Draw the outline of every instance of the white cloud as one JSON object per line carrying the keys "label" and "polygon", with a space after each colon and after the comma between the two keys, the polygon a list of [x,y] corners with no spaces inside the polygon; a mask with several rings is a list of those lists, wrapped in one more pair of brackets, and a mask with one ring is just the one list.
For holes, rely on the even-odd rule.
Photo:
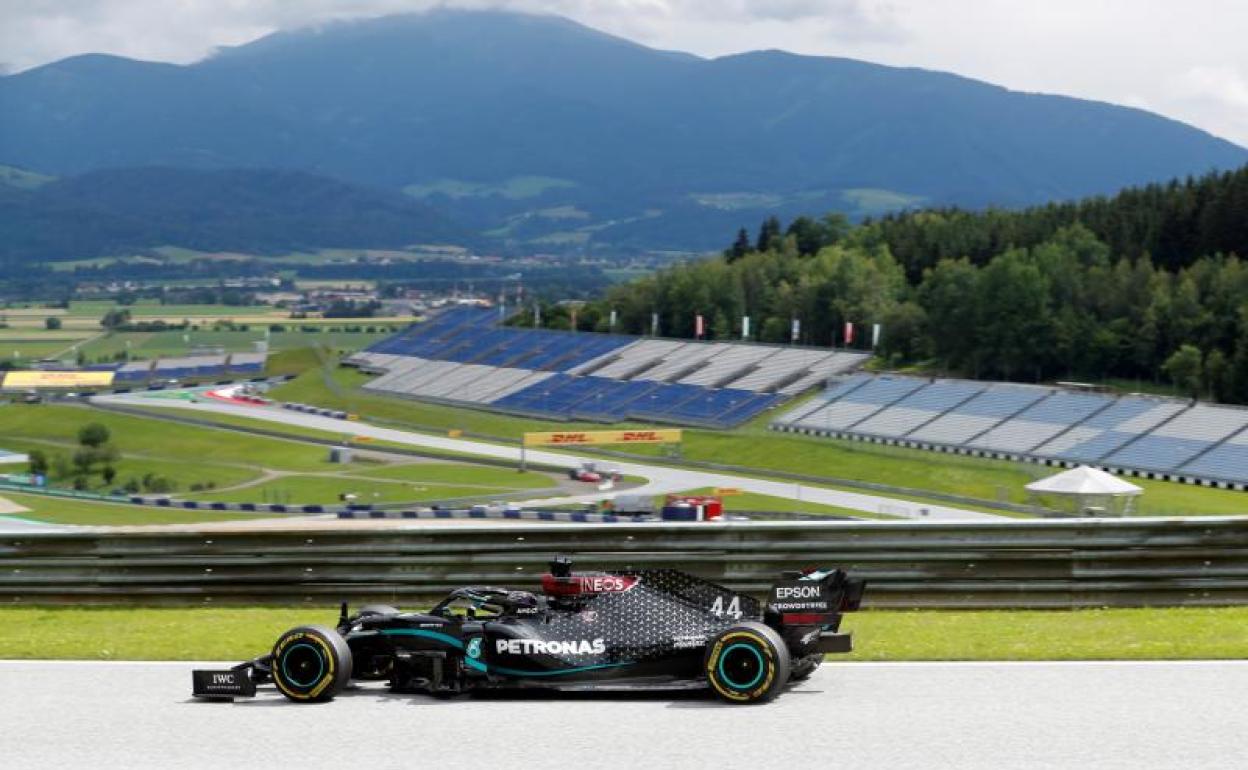
{"label": "white cloud", "polygon": [[472,8],[504,8],[564,15],[600,29],[658,47],[712,55],[777,47],[799,53],[846,56],[897,65],[946,70],[1023,90],[1059,93],[1145,107],[1196,125],[1248,147],[1248,47],[1242,43],[1248,24],[1248,4],[1242,0],[1059,0],[1027,3],[1016,0],[450,0],[444,4],[429,0],[26,0],[0,4],[0,67],[19,70],[77,53],[98,52],[184,63],[203,57],[219,46],[240,44],[273,30],[339,19],[421,10],[437,5]]}
{"label": "white cloud", "polygon": [[1238,138],[1241,144],[1248,145],[1248,93],[1248,66],[1238,67],[1231,64],[1193,66],[1162,81],[1162,89],[1168,106],[1176,115],[1187,114],[1198,116],[1200,125],[1213,133],[1230,138]]}

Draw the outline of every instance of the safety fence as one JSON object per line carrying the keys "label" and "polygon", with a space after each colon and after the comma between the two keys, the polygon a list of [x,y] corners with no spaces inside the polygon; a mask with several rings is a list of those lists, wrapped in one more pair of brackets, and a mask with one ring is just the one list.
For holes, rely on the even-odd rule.
{"label": "safety fence", "polygon": [[392,510],[380,509],[339,511],[337,515],[339,519],[367,520],[388,519],[417,520],[486,520],[588,523],[633,523],[638,520],[631,516],[606,513],[554,510],[495,508],[481,505],[468,509],[434,509]]}
{"label": "safety fence", "polygon": [[839,566],[869,580],[868,605],[879,607],[977,608],[1050,608],[1165,605],[1210,606],[1248,603],[1248,519],[1012,521],[960,523],[864,522],[774,522],[601,524],[412,522],[399,528],[377,528],[364,524],[351,529],[95,533],[29,533],[0,536],[0,601],[13,603],[274,604],[331,605],[340,600],[379,600],[417,608],[457,585],[488,584],[536,588],[547,561],[555,554],[572,555],[580,569],[676,566],[741,590],[760,594],[785,570],[814,566]]}

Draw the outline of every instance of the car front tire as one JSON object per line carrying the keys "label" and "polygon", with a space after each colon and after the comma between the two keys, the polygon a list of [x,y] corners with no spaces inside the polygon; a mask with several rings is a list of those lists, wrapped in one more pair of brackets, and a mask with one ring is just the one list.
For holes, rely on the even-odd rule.
{"label": "car front tire", "polygon": [[334,630],[321,626],[302,626],[289,630],[280,636],[273,649],[271,663],[272,677],[277,688],[290,700],[301,703],[329,701],[348,684],[353,664],[351,651],[343,637]]}

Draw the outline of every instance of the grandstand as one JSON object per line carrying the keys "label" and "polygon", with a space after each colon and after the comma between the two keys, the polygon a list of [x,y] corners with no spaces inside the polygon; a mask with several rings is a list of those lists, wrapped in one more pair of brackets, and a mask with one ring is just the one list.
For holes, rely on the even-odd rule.
{"label": "grandstand", "polygon": [[743,343],[699,342],[499,327],[495,311],[469,307],[453,309],[386,339],[348,358],[345,363],[380,376],[363,386],[371,391],[552,419],[612,422],[630,419],[720,427],[734,426],[833,376],[857,367],[868,356],[864,353]]}
{"label": "grandstand", "polygon": [[161,358],[148,361],[132,361],[115,367],[114,384],[125,386],[141,385],[152,381],[221,379],[230,376],[259,376],[263,374],[267,355],[263,353],[237,353],[230,355],[219,354]]}
{"label": "grandstand", "polygon": [[772,429],[981,456],[1064,465],[1093,464],[1114,472],[1243,490],[1248,484],[1248,409],[1132,394],[1120,396],[1027,385],[858,374],[838,379],[816,398],[779,416],[772,424]]}
{"label": "grandstand", "polygon": [[15,465],[27,463],[29,459],[26,454],[12,451],[0,448],[0,465]]}

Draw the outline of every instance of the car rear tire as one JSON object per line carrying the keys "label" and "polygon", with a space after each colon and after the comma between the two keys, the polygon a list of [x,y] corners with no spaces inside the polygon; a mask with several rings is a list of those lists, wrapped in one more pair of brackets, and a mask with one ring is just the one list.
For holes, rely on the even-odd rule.
{"label": "car rear tire", "polygon": [[302,626],[289,630],[280,636],[273,649],[271,667],[273,680],[279,690],[290,700],[303,703],[328,701],[348,684],[353,664],[351,651],[343,637],[334,630],[321,626]]}
{"label": "car rear tire", "polygon": [[801,681],[809,678],[822,663],[825,656],[821,653],[814,653],[803,656],[792,662],[790,677],[790,681]]}
{"label": "car rear tire", "polygon": [[762,623],[747,622],[730,627],[712,638],[708,644],[704,660],[704,672],[713,691],[722,699],[731,703],[741,704],[766,702],[774,698],[789,681],[791,666],[789,651],[778,633]]}

